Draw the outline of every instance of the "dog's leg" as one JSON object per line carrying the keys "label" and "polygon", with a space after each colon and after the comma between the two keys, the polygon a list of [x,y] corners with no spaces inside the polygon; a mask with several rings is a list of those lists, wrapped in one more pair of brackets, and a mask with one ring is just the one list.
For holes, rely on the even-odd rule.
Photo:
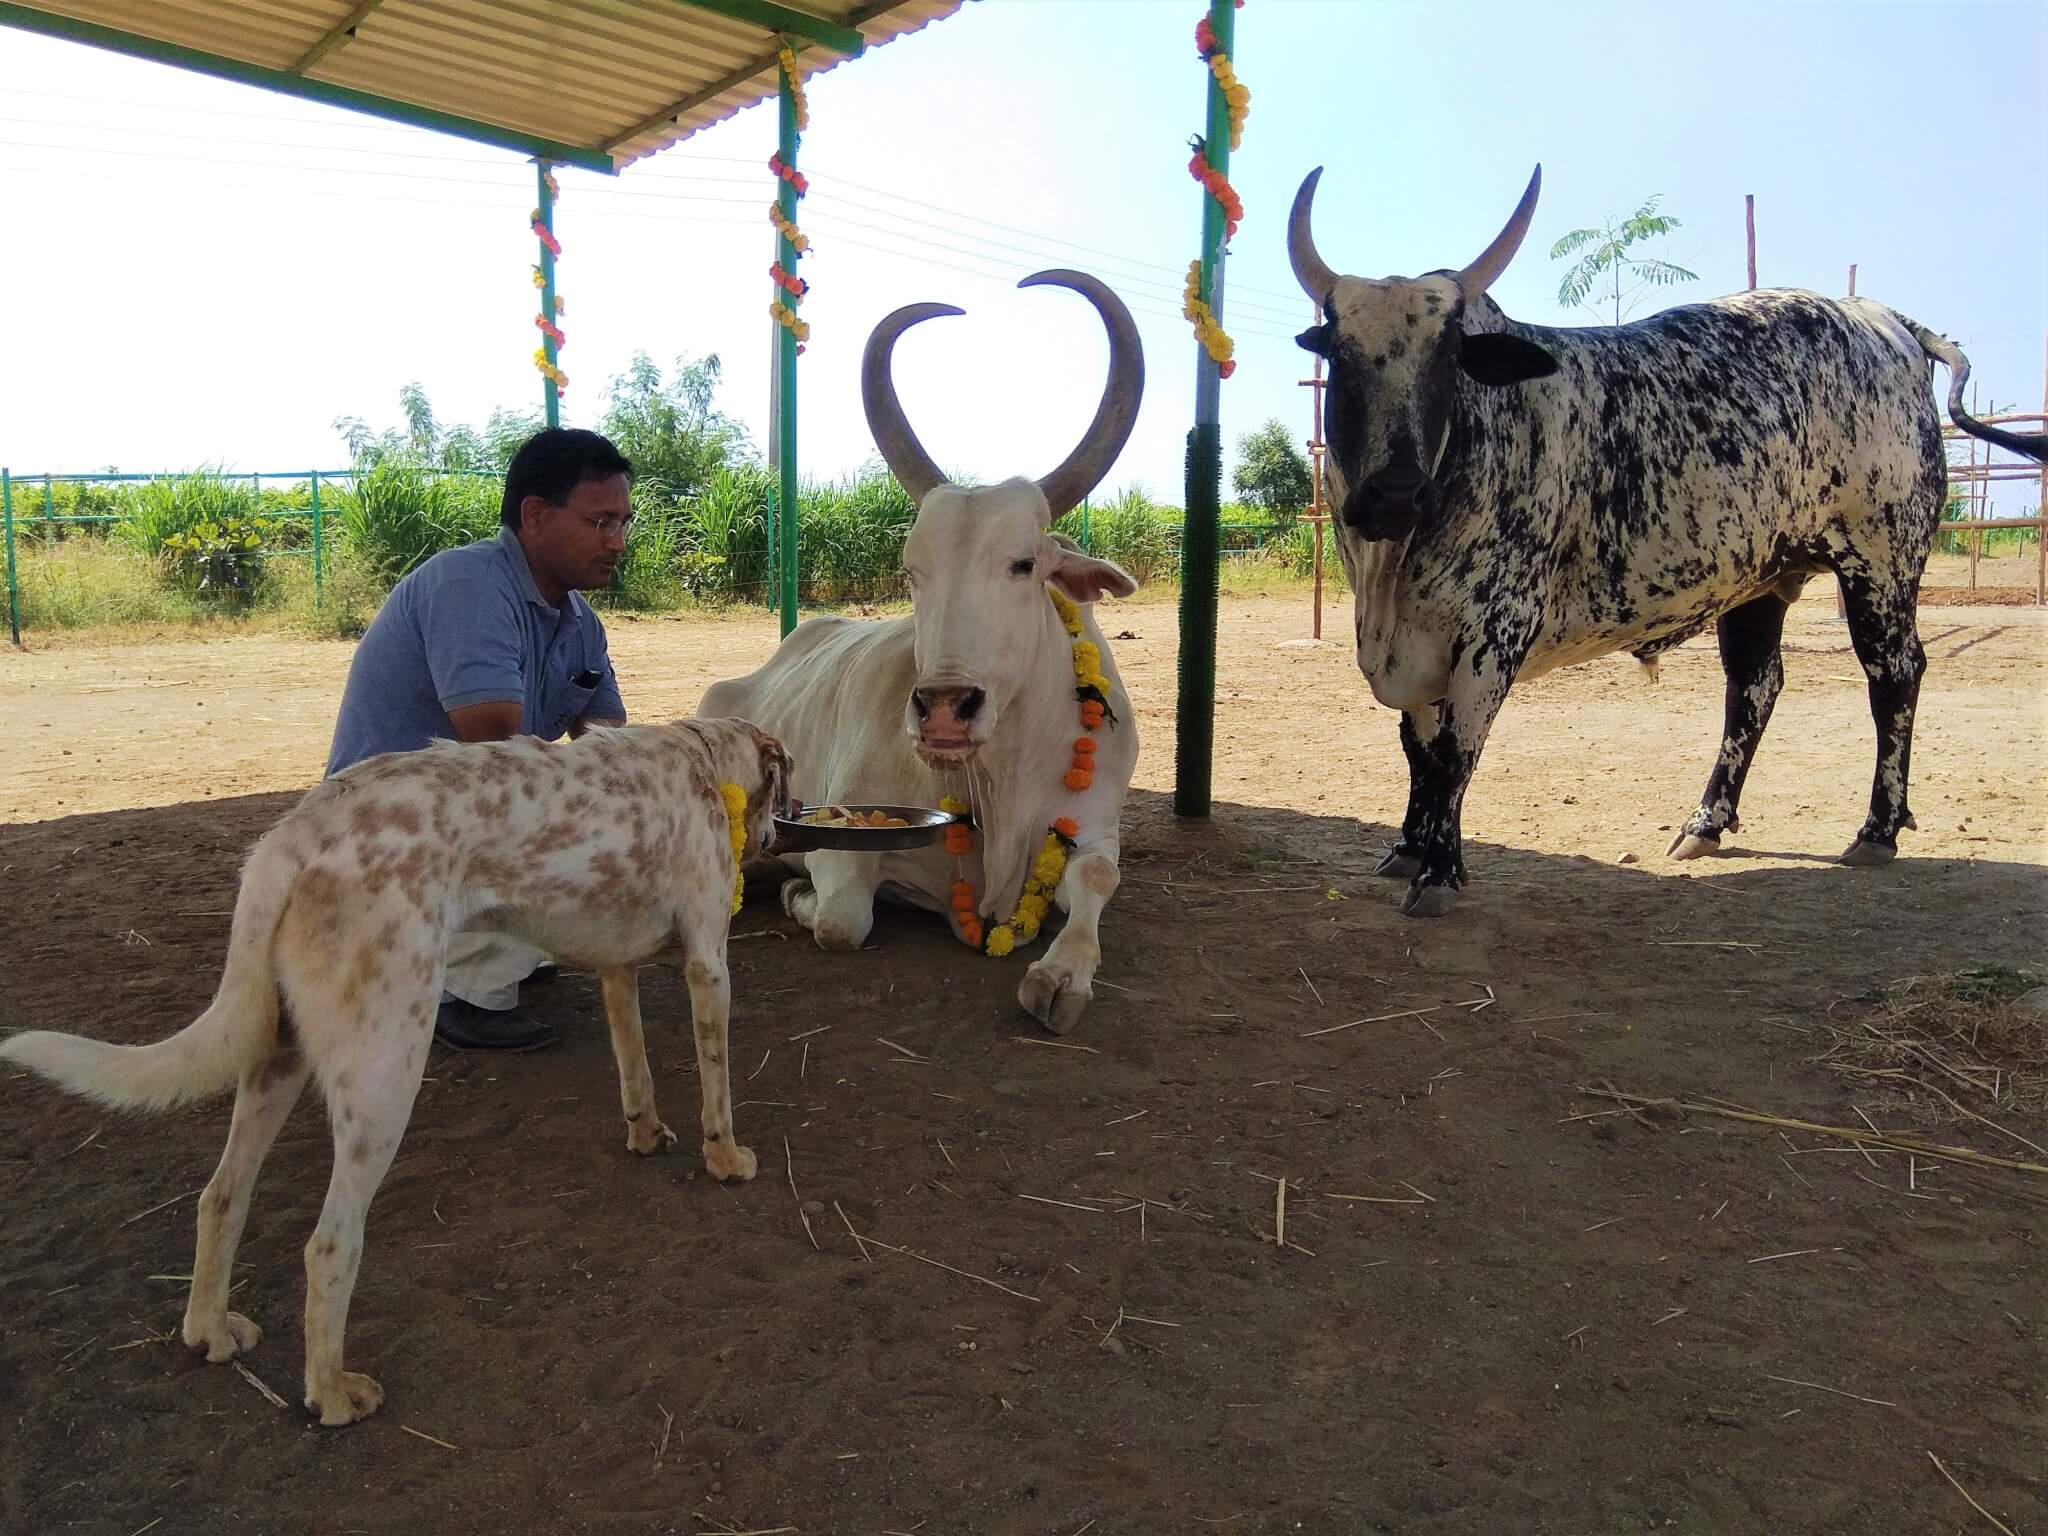
{"label": "dog's leg", "polygon": [[361,1258],[366,1211],[399,1145],[419,1088],[432,1037],[431,1020],[441,981],[436,968],[432,992],[401,1005],[395,1016],[374,1020],[357,1014],[323,1033],[340,1044],[322,1062],[334,1140],[334,1167],[320,1220],[306,1248],[305,1402],[325,1426],[343,1425],[369,1416],[381,1405],[383,1390],[370,1376],[343,1370],[343,1342],[349,1303]]}
{"label": "dog's leg", "polygon": [[600,973],[627,1129],[626,1142],[629,1151],[641,1155],[660,1153],[677,1143],[677,1136],[661,1121],[656,1106],[652,1079],[645,1052],[636,966],[605,967]]}
{"label": "dog's leg", "polygon": [[246,1068],[240,1080],[230,1130],[220,1163],[199,1201],[193,1278],[182,1330],[186,1346],[205,1351],[208,1361],[219,1364],[256,1347],[262,1330],[249,1319],[226,1310],[234,1257],[263,1160],[302,1092],[310,1067],[296,1050],[279,1046]]}
{"label": "dog's leg", "polygon": [[728,1056],[730,985],[725,956],[725,928],[723,921],[684,937],[690,954],[686,965],[702,1094],[703,1154],[708,1171],[721,1180],[751,1180],[758,1169],[755,1152],[736,1143],[733,1129]]}

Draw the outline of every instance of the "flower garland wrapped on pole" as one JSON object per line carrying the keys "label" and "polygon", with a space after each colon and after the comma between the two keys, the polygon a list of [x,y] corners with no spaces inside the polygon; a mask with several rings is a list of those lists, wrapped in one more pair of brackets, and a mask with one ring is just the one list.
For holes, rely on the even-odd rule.
{"label": "flower garland wrapped on pole", "polygon": [[540,260],[533,270],[533,283],[540,291],[540,308],[534,323],[542,334],[541,344],[533,354],[535,365],[544,378],[545,423],[552,428],[560,425],[559,399],[568,387],[569,379],[559,366],[560,350],[567,342],[558,322],[565,308],[556,288],[556,261],[562,250],[553,228],[559,188],[547,161],[537,161],[539,203],[530,216],[530,226],[540,244]]}
{"label": "flower garland wrapped on pole", "polygon": [[1221,481],[1220,382],[1235,372],[1234,345],[1223,327],[1224,248],[1243,218],[1242,203],[1228,179],[1230,152],[1240,144],[1250,98],[1235,69],[1235,11],[1244,0],[1216,0],[1195,29],[1195,43],[1208,72],[1206,128],[1189,163],[1189,174],[1204,186],[1201,255],[1189,268],[1183,310],[1198,338],[1195,422],[1189,435],[1186,468],[1176,749],[1175,812],[1183,817],[1206,817],[1211,814]]}
{"label": "flower garland wrapped on pole", "polygon": [[771,458],[778,472],[774,559],[777,574],[776,597],[781,633],[786,637],[796,625],[798,583],[796,362],[810,336],[810,325],[797,314],[809,288],[796,269],[811,244],[796,223],[796,205],[809,186],[797,166],[799,135],[808,125],[808,106],[793,46],[785,40],[778,50],[779,148],[767,164],[778,180],[776,200],[768,212],[776,231],[776,256],[768,271],[776,290],[768,310],[777,327],[773,381],[774,399]]}

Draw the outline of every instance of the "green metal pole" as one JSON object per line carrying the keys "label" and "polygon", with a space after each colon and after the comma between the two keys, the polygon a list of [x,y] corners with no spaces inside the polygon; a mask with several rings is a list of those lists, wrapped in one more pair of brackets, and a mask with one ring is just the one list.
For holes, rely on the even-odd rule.
{"label": "green metal pole", "polygon": [[[556,270],[554,253],[545,241],[540,241],[540,267],[542,276],[541,313],[552,325],[556,318]],[[554,230],[554,197],[549,185],[549,162],[536,159],[539,216],[542,227],[552,236]],[[553,376],[544,379],[544,409],[546,427],[553,428],[560,426],[559,391]],[[545,355],[550,367],[558,366],[558,349],[553,337],[544,334],[542,340]]]}
{"label": "green metal pole", "polygon": [[0,467],[0,515],[4,515],[4,532],[6,576],[11,637],[15,646],[20,647],[20,628],[11,476],[7,469]]}
{"label": "green metal pole", "polygon": [[323,523],[320,499],[320,481],[318,471],[312,471],[311,478],[312,560],[316,610],[323,604]]}
{"label": "green metal pole", "polygon": [[[775,363],[777,374],[778,503],[780,547],[779,631],[786,637],[797,623],[798,590],[797,339],[791,328],[779,325]],[[798,140],[794,97],[788,75],[779,69],[779,156],[791,173],[797,169]],[[796,190],[787,176],[778,178],[777,202],[786,225],[796,222]],[[787,237],[777,232],[778,257],[784,272],[795,273],[799,256]],[[778,287],[776,298],[785,297]]]}
{"label": "green metal pole", "polygon": [[[1181,639],[1177,701],[1175,811],[1181,817],[1207,818],[1212,805],[1221,477],[1220,367],[1198,343],[1195,423],[1188,440],[1182,549]],[[1203,189],[1200,289],[1218,323],[1222,324],[1225,223],[1222,207]],[[1227,100],[1212,73],[1207,80],[1206,162],[1211,168],[1228,176],[1230,131]],[[1218,50],[1235,60],[1233,0],[1214,0],[1208,17]]]}

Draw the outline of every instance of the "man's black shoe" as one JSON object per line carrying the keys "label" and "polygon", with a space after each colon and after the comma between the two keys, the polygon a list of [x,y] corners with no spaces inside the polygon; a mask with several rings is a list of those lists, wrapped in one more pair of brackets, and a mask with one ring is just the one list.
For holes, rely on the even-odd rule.
{"label": "man's black shoe", "polygon": [[530,1051],[557,1044],[560,1038],[553,1029],[516,1010],[491,1011],[451,997],[440,1004],[435,1026],[435,1038],[442,1044],[458,1050]]}

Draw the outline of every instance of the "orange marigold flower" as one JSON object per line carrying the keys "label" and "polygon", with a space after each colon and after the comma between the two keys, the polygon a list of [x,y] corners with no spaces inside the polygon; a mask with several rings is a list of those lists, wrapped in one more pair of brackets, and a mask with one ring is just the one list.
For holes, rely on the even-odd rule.
{"label": "orange marigold flower", "polygon": [[1078,792],[1088,789],[1092,783],[1092,771],[1084,767],[1074,767],[1065,775],[1065,785],[1071,791]]}
{"label": "orange marigold flower", "polygon": [[959,925],[960,937],[972,947],[980,948],[983,942],[983,928],[979,918],[962,915]]}
{"label": "orange marigold flower", "polygon": [[976,898],[972,886],[965,881],[956,881],[951,888],[951,903],[954,910],[964,913],[971,913],[976,905]]}
{"label": "orange marigold flower", "polygon": [[1098,750],[1098,742],[1088,737],[1081,737],[1074,742],[1074,751],[1077,756],[1084,757],[1092,755]]}
{"label": "orange marigold flower", "polygon": [[1070,840],[1078,836],[1079,827],[1076,821],[1071,818],[1063,817],[1057,819],[1053,824],[1053,829],[1061,836]]}
{"label": "orange marigold flower", "polygon": [[945,848],[948,853],[957,856],[972,852],[972,836],[970,830],[963,825],[955,824],[947,827],[945,834]]}

